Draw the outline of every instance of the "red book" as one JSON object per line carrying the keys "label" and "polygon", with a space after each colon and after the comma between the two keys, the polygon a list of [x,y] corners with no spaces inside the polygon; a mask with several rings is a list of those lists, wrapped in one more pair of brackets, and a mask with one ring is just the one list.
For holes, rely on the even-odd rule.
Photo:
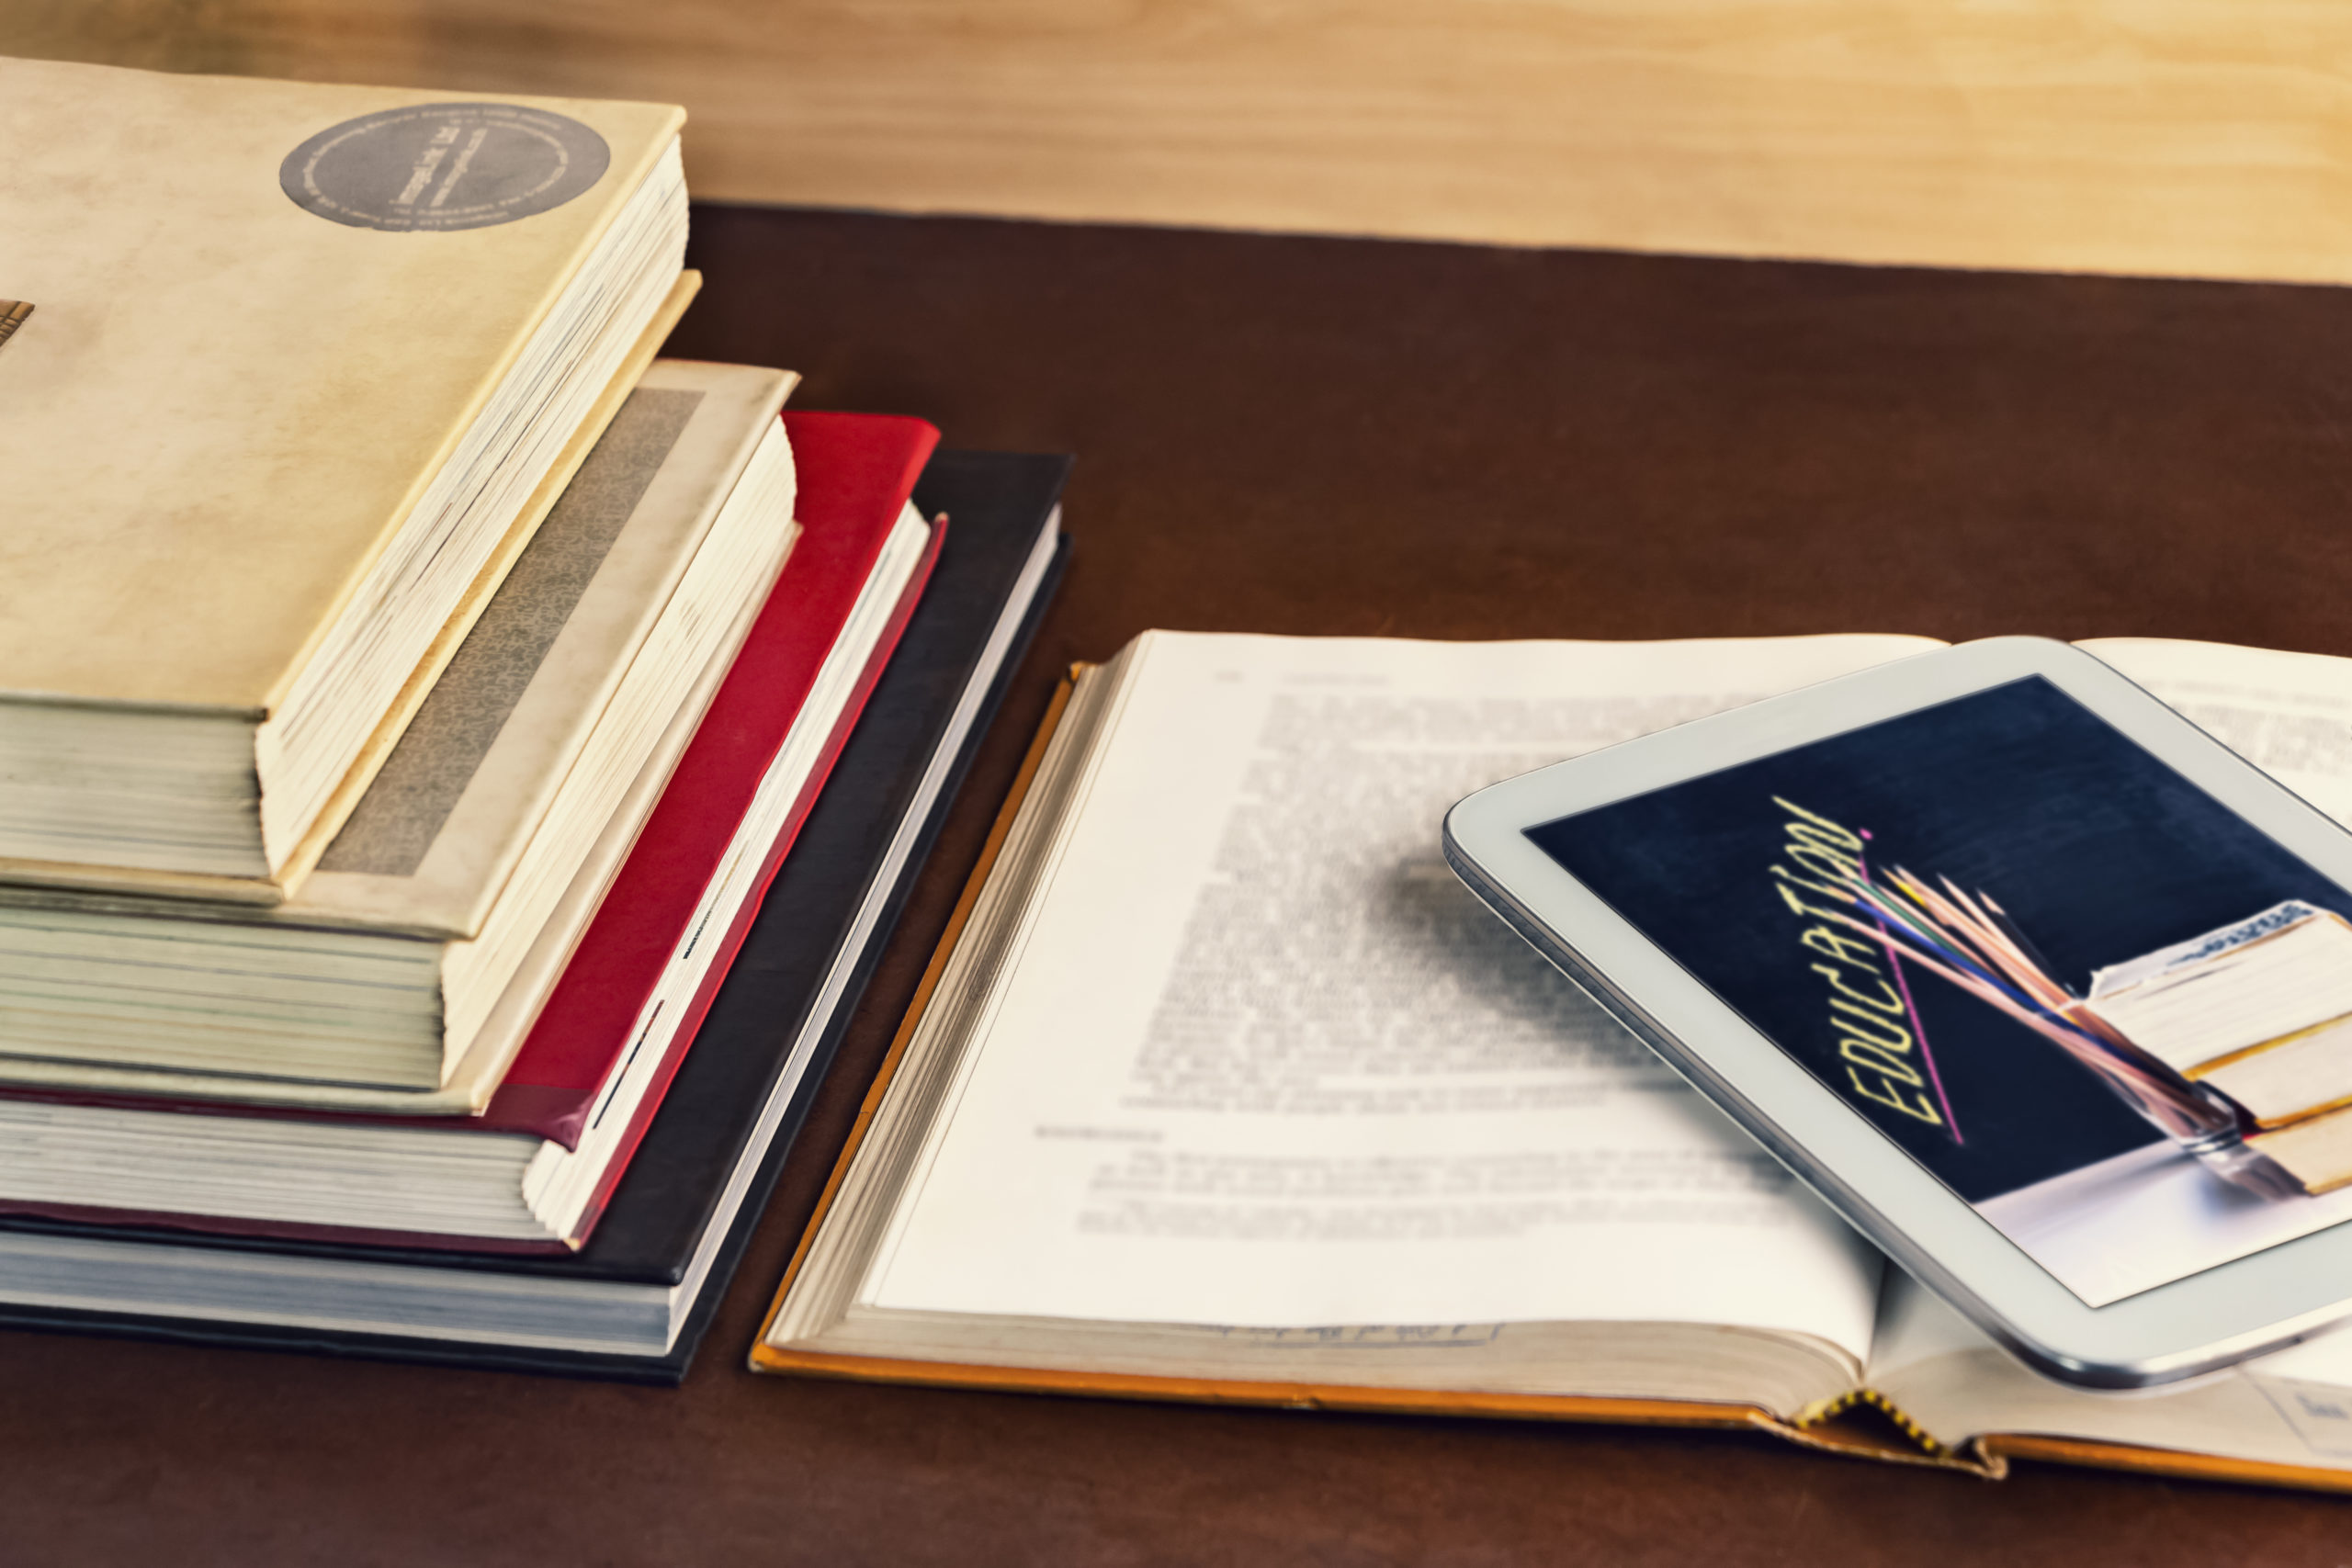
{"label": "red book", "polygon": [[[787,411],[783,417],[792,442],[799,491],[796,510],[803,530],[782,577],[594,921],[481,1120],[488,1126],[533,1133],[573,1147],[593,1100],[628,1043],[628,1036],[797,716],[876,566],[939,434],[933,427],[912,419]],[[857,681],[849,706],[826,739],[819,765],[779,831],[758,885],[763,892],[820,787],[920,593],[940,541],[934,536]],[[723,952],[730,958],[749,920],[749,909],[723,936]]]}
{"label": "red book", "polygon": [[[802,532],[770,597],[503,1084],[481,1118],[360,1118],[40,1094],[56,1117],[17,1156],[70,1155],[79,1142],[100,1167],[122,1138],[136,1140],[148,1201],[123,1201],[126,1169],[103,1201],[77,1201],[58,1178],[15,1180],[0,1148],[0,1211],[253,1235],[417,1244],[480,1250],[562,1250],[583,1243],[653,1114],[762,900],[898,640],[934,564],[944,526],[924,526],[907,502],[938,433],[923,422],[896,417],[787,412]],[[239,1214],[175,1212],[167,1195],[211,1191],[202,1173],[235,1168],[271,1171],[270,1190],[246,1194]]]}

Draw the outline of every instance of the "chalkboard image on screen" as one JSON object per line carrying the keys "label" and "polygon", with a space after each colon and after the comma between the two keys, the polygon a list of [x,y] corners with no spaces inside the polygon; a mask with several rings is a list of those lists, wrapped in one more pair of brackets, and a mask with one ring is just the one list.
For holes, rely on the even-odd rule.
{"label": "chalkboard image on screen", "polygon": [[[2352,1191],[2226,1180],[2190,1149],[2201,1130],[2169,1127],[2043,1030],[1940,973],[1900,922],[1907,903],[1884,919],[1854,899],[1856,869],[1877,889],[1907,872],[1923,897],[2010,943],[2075,999],[2090,996],[2095,976],[2216,932],[2264,934],[2300,920],[2314,940],[2352,939],[2352,896],[2043,678],[2035,675],[1529,829],[1529,838],[2090,1304],[2100,1306],[2352,1217]],[[2266,1141],[2252,1118],[2124,1042],[2189,1115],[2206,1115],[2236,1157]]]}

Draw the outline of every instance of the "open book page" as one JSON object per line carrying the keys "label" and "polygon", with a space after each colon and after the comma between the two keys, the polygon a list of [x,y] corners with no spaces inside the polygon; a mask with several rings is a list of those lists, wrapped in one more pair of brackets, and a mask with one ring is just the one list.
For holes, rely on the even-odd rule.
{"label": "open book page", "polygon": [[1986,1433],[2034,1434],[2172,1450],[2271,1464],[2352,1469],[2352,1333],[2336,1332],[2252,1362],[2176,1385],[2111,1393],[2069,1387],[2030,1371],[1914,1280],[1890,1273],[1884,1304],[1868,1366],[1868,1383],[1947,1447]]}
{"label": "open book page", "polygon": [[2352,659],[2176,639],[2098,637],[2077,645],[2141,685],[2327,814],[2352,826]]}
{"label": "open book page", "polygon": [[1029,910],[857,1300],[881,1309],[1259,1327],[1598,1320],[1722,1324],[1814,1336],[1861,1359],[1875,1313],[1880,1259],[1776,1166],[1473,900],[1442,863],[1438,825],[1453,801],[1493,781],[1645,731],[1937,645],[1920,639],[1864,637],[1648,644],[1451,644],[1150,633],[1133,651],[1074,815],[1041,873],[1046,894]]}

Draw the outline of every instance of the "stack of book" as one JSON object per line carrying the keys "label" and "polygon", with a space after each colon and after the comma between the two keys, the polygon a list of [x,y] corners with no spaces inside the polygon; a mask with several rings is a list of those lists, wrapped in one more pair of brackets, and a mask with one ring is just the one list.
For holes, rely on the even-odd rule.
{"label": "stack of book", "polygon": [[2086,1008],[2183,1077],[2223,1096],[2254,1128],[2246,1140],[2316,1196],[2352,1183],[2352,925],[2337,913],[2289,900],[2236,923],[2094,974]]}
{"label": "stack of book", "polygon": [[933,453],[938,433],[910,418],[784,412],[789,373],[654,358],[692,295],[677,108],[627,103],[497,100],[3,61],[0,111],[19,175],[0,190],[0,1319],[655,1376],[682,1372],[812,1089],[1058,563],[1061,459]]}

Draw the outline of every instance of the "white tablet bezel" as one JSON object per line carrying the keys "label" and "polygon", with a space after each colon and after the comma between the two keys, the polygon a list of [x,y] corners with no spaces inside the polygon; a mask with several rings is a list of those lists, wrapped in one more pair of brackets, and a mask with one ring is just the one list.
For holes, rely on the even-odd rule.
{"label": "white tablet bezel", "polygon": [[2004,637],[1917,655],[1579,757],[1485,789],[1454,806],[1443,825],[1446,858],[1481,899],[1753,1134],[1862,1233],[1992,1336],[2040,1369],[2077,1384],[2126,1388],[2175,1381],[2306,1337],[2352,1312],[2352,1223],[2337,1225],[2107,1305],[2089,1307],[1941,1181],[1536,845],[1527,829],[2028,677],[2043,677],[2330,879],[2352,890],[2352,834],[2095,657],[2058,641]]}

